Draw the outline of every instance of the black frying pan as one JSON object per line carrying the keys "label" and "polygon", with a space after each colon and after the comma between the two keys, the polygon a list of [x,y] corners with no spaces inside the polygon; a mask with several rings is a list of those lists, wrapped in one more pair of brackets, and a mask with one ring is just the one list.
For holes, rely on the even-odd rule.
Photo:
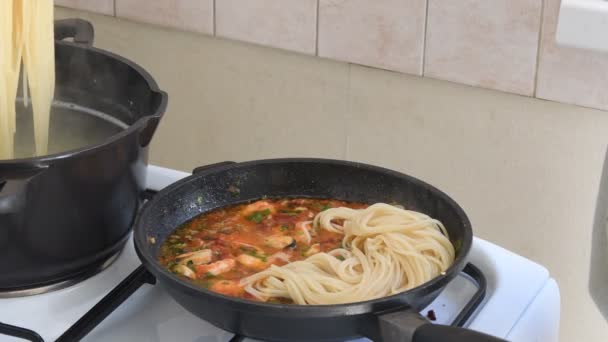
{"label": "black frying pan", "polygon": [[[134,228],[135,248],[144,265],[180,304],[197,316],[223,329],[253,338],[280,341],[327,341],[365,336],[378,341],[502,341],[474,331],[431,324],[417,313],[435,299],[448,282],[459,274],[464,267],[472,241],[472,232],[469,220],[459,205],[441,191],[415,178],[393,171],[373,166],[350,162],[318,159],[278,159],[236,163],[222,163],[196,169],[194,175],[178,182],[161,191],[142,209]],[[157,261],[160,245],[175,228],[201,213],[218,208],[259,199],[263,197],[304,197],[331,198],[370,203],[381,202],[402,204],[407,208],[425,213],[443,222],[456,249],[455,263],[442,275],[409,291],[375,300],[341,305],[289,305],[260,303],[224,296],[193,285],[163,268]]]}
{"label": "black frying pan", "polygon": [[[183,306],[197,316],[221,328],[243,336],[276,341],[322,341],[341,340],[365,336],[377,341],[414,341],[419,342],[458,341],[504,341],[471,330],[431,324],[417,313],[436,298],[449,281],[458,275],[464,267],[472,241],[470,222],[461,208],[445,194],[430,185],[403,174],[374,166],[342,161],[314,159],[278,159],[241,163],[225,162],[195,169],[194,175],[177,182],[160,192],[144,206],[135,224],[134,233],[135,248],[143,264],[58,339],[62,342],[80,339],[142,284],[158,282]],[[456,249],[456,261],[444,274],[420,286],[402,293],[374,300],[343,305],[290,305],[261,303],[224,296],[195,286],[164,269],[157,261],[160,245],[175,228],[199,214],[218,208],[266,197],[304,197],[331,198],[362,202],[397,202],[409,209],[421,211],[443,222]]]}

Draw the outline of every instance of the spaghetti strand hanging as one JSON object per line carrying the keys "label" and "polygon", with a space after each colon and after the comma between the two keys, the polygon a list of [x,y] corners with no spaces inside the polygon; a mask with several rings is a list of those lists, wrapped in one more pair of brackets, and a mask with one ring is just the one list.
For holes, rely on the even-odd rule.
{"label": "spaghetti strand hanging", "polygon": [[14,137],[17,133],[15,103],[20,73],[23,73],[22,81],[25,106],[28,102],[27,97],[28,89],[31,96],[34,119],[34,135],[36,155],[46,155],[48,150],[48,135],[50,110],[53,99],[55,83],[55,64],[53,10],[53,2],[46,0],[2,0],[0,4],[0,68],[1,72],[0,77],[0,159],[9,159],[14,157]]}

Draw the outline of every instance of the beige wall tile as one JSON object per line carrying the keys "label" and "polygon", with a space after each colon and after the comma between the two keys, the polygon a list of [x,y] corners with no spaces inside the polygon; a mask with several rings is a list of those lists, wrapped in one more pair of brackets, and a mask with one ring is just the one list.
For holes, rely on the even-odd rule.
{"label": "beige wall tile", "polygon": [[54,4],[60,6],[83,10],[114,16],[114,0],[54,0]]}
{"label": "beige wall tile", "polygon": [[137,0],[116,0],[116,16],[131,19],[142,22],[156,24],[191,31],[208,34],[213,34],[213,0],[165,0],[159,1]]}
{"label": "beige wall tile", "polygon": [[417,75],[422,75],[422,66],[424,42],[424,32],[426,16],[426,0],[320,0],[319,16],[318,51],[319,56]]}
{"label": "beige wall tile", "polygon": [[223,37],[305,53],[314,55],[316,47],[316,32],[317,0],[216,0],[216,34]]}
{"label": "beige wall tile", "polygon": [[131,59],[146,69],[157,81],[160,88],[169,94],[168,109],[152,141],[150,159],[151,163],[188,171],[196,166],[226,160],[242,161],[262,158],[285,157],[320,157],[345,159],[345,137],[344,117],[348,110],[348,77],[349,65],[315,57],[228,40],[216,39],[201,35],[189,34],[112,18],[112,21],[100,20],[100,16],[86,15],[94,23],[97,33],[95,45]]}
{"label": "beige wall tile", "polygon": [[545,0],[544,16],[536,94],[540,98],[608,110],[608,53],[603,53],[561,46],[556,46],[555,36],[560,0]]}
{"label": "beige wall tile", "polygon": [[424,75],[430,77],[526,95],[533,95],[540,24],[541,0],[465,0],[455,1],[429,0]]}

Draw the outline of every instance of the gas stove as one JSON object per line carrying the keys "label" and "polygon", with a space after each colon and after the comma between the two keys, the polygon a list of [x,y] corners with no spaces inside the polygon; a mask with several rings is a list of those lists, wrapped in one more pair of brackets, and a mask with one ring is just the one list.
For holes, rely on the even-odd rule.
{"label": "gas stove", "polygon": [[[131,240],[124,249],[106,269],[83,281],[63,289],[34,296],[0,299],[0,341],[23,341],[18,338],[1,334],[7,333],[37,341],[71,341],[81,339],[88,341],[184,341],[210,342],[250,340],[218,328],[194,316],[179,305],[139,268],[140,262],[135,253]],[[482,239],[475,237],[467,268],[421,313],[435,323],[464,326],[512,341],[558,341],[560,308],[559,288],[544,267]],[[147,186],[151,191],[156,191],[190,174],[174,170],[153,166],[149,166]],[[96,305],[112,290],[121,294],[125,302],[110,304],[104,303]]]}

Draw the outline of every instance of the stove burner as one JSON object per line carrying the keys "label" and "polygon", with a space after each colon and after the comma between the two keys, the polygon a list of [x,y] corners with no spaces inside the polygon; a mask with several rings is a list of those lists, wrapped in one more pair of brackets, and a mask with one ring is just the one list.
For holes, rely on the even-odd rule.
{"label": "stove burner", "polygon": [[[104,261],[89,268],[82,272],[75,275],[68,279],[47,285],[36,287],[21,289],[4,291],[0,290],[0,298],[8,298],[21,297],[41,294],[66,288],[72,286],[89,278],[101,272],[111,265],[119,256],[122,251],[122,247],[121,249],[109,257]],[[156,191],[150,190],[146,190],[141,194],[141,198],[145,201],[150,200],[156,193]],[[5,182],[3,179],[0,179],[0,191]],[[0,334],[3,332],[0,329]]]}
{"label": "stove burner", "polygon": [[75,275],[69,279],[48,285],[38,287],[5,291],[0,291],[0,298],[8,298],[21,297],[41,294],[66,288],[72,286],[89,278],[101,272],[111,265],[119,256],[122,250],[122,248],[101,263],[89,268],[82,272]]}

